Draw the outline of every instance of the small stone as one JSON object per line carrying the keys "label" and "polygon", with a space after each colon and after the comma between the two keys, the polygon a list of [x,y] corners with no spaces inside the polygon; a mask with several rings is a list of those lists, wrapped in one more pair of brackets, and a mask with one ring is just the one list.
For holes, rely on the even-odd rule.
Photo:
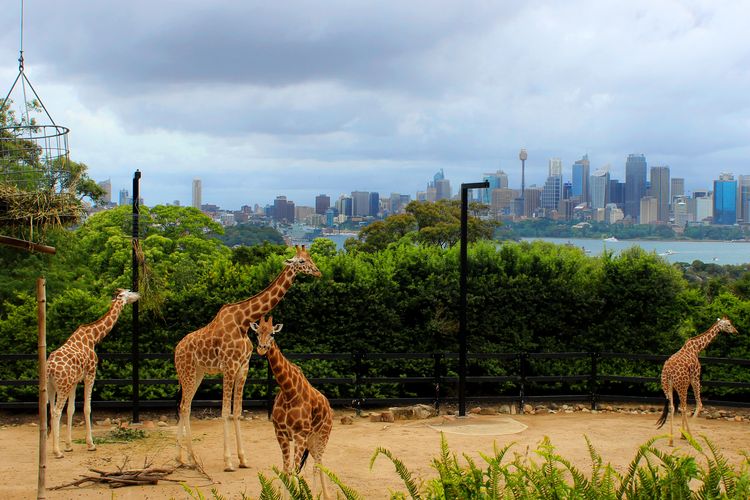
{"label": "small stone", "polygon": [[510,414],[512,415],[516,415],[518,410],[517,409],[517,405],[513,404],[511,405],[510,406]]}
{"label": "small stone", "polygon": [[395,421],[395,417],[393,413],[391,411],[381,412],[380,417],[382,422],[391,422],[391,423]]}
{"label": "small stone", "polygon": [[488,407],[484,408],[481,408],[479,414],[482,415],[496,415],[497,413],[497,411],[493,408]]}
{"label": "small stone", "polygon": [[161,422],[167,422],[168,420],[168,416],[166,415],[160,415],[159,419],[157,419]]}
{"label": "small stone", "polygon": [[130,423],[126,421],[125,421],[121,423],[119,427],[123,429],[126,429],[130,427]]}
{"label": "small stone", "polygon": [[737,416],[734,417],[734,421],[738,422],[742,422],[744,420],[742,416],[737,415]]}
{"label": "small stone", "polygon": [[604,409],[607,411],[611,412],[613,411],[613,407],[611,405],[607,405]]}
{"label": "small stone", "polygon": [[97,420],[93,423],[97,426],[103,426],[105,425],[103,420]]}
{"label": "small stone", "polygon": [[469,411],[470,414],[479,414],[481,411],[482,410],[481,407],[473,407],[475,408],[471,408]]}
{"label": "small stone", "polygon": [[161,421],[161,420],[157,422],[157,426],[160,427],[166,427],[170,425],[165,421]]}
{"label": "small stone", "polygon": [[582,407],[581,410],[582,412],[586,413],[590,413],[591,411],[590,409],[586,407]]}
{"label": "small stone", "polygon": [[143,422],[143,428],[146,429],[155,429],[156,427],[156,426],[153,420],[148,420]]}
{"label": "small stone", "polygon": [[38,427],[38,424],[35,422],[31,422],[30,421],[29,426],[34,427]]}
{"label": "small stone", "polygon": [[565,408],[564,413],[569,414],[575,413],[573,409],[566,409]]}
{"label": "small stone", "polygon": [[534,411],[533,407],[529,404],[524,404],[523,407],[523,413],[532,414],[534,413]]}
{"label": "small stone", "polygon": [[499,413],[504,414],[510,414],[511,412],[511,405],[505,404],[503,405],[501,405],[499,409]]}
{"label": "small stone", "polygon": [[103,425],[107,426],[112,425],[112,420],[108,417],[104,419],[103,424]]}
{"label": "small stone", "polygon": [[341,424],[346,425],[351,425],[353,424],[353,420],[351,417],[347,415],[348,416],[342,416],[340,420]]}
{"label": "small stone", "polygon": [[370,412],[369,417],[370,422],[381,422],[381,414],[371,413]]}

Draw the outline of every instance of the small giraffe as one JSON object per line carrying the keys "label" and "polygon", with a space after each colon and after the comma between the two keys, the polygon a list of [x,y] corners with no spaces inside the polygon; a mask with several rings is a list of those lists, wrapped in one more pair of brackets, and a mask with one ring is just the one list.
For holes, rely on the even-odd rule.
{"label": "small giraffe", "polygon": [[[291,286],[296,275],[300,273],[320,277],[320,272],[303,245],[297,246],[295,256],[285,261],[285,267],[267,288],[250,298],[240,302],[224,305],[209,324],[183,337],[175,347],[175,365],[182,392],[177,432],[178,462],[182,464],[194,462],[190,422],[190,413],[192,400],[205,374],[221,373],[223,377],[222,416],[224,431],[224,471],[234,471],[229,445],[230,417],[233,421],[240,468],[248,468],[241,439],[239,419],[242,409],[242,397],[253,347],[247,335],[251,323],[257,320],[276,306]],[[184,462],[184,441],[187,446],[188,462]]]}
{"label": "small giraffe", "polygon": [[[259,355],[266,356],[280,390],[275,399],[272,414],[272,419],[276,436],[282,452],[283,468],[286,473],[293,471],[299,473],[304,465],[308,452],[312,455],[316,465],[321,464],[322,457],[329,438],[332,427],[333,413],[327,398],[310,384],[299,367],[287,360],[275,343],[274,334],[282,330],[283,324],[273,325],[271,316],[265,321],[262,317],[259,323],[251,323],[251,327],[257,334],[257,351]],[[313,473],[313,486],[319,474],[324,498],[329,498],[322,470],[316,467]],[[294,442],[294,457],[292,462],[290,442]]]}
{"label": "small giraffe", "polygon": [[140,297],[138,293],[122,289],[118,289],[108,312],[98,320],[78,327],[62,346],[50,354],[47,363],[47,383],[52,425],[53,451],[56,458],[64,458],[63,454],[60,450],[60,421],[62,412],[67,399],[67,437],[65,451],[72,452],[72,421],[75,408],[75,396],[77,383],[84,380],[84,418],[86,426],[86,440],[89,452],[97,449],[92,440],[91,420],[91,395],[96,373],[98,357],[94,349],[112,329],[125,305],[137,301]]}
{"label": "small giraffe", "polygon": [[682,428],[689,433],[687,399],[688,388],[692,385],[696,403],[693,419],[698,416],[702,408],[700,393],[700,382],[701,366],[697,355],[709,345],[720,332],[738,333],[736,329],[725,315],[723,318],[719,319],[705,332],[688,340],[680,350],[674,354],[665,362],[662,370],[661,381],[662,389],[667,399],[662,413],[657,422],[658,428],[663,427],[668,415],[670,422],[670,430],[669,445],[673,447],[673,430],[674,402],[673,397],[675,390],[679,395]]}

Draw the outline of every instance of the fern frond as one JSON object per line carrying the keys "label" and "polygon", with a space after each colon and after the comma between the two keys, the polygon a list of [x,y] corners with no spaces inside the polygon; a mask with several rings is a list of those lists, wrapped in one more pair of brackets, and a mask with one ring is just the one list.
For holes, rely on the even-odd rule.
{"label": "fern frond", "polygon": [[395,467],[396,471],[403,481],[412,499],[417,500],[421,498],[419,494],[419,486],[408,469],[403,462],[395,457],[390,450],[382,447],[378,447],[371,458],[370,463],[370,470],[372,468],[376,458],[381,454],[387,457]]}
{"label": "fern frond", "polygon": [[345,485],[335,473],[321,464],[317,464],[316,467],[320,469],[341,491],[344,495],[347,500],[364,500],[364,497],[360,495],[357,491],[346,485]]}

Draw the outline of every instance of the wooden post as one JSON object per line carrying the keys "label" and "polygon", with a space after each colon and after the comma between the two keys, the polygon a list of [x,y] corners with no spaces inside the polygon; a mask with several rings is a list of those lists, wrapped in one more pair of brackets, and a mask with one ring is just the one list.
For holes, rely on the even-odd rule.
{"label": "wooden post", "polygon": [[46,281],[44,277],[39,277],[37,281],[38,317],[38,339],[39,399],[38,403],[39,413],[39,457],[38,484],[37,499],[46,499],[46,466],[47,420],[47,399],[46,354]]}

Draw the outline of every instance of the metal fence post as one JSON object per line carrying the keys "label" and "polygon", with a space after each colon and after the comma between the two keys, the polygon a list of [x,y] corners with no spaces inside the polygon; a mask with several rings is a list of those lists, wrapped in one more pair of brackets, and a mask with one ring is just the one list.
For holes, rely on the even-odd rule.
{"label": "metal fence post", "polygon": [[440,408],[440,391],[442,372],[442,361],[443,353],[433,353],[434,365],[434,382],[435,395],[434,406],[437,413],[439,416]]}
{"label": "metal fence post", "polygon": [[517,355],[519,356],[520,379],[519,402],[519,414],[523,414],[523,409],[525,404],[526,390],[525,384],[526,384],[527,359],[527,355],[525,352],[521,352]]}
{"label": "metal fence post", "polygon": [[597,410],[598,388],[598,359],[599,355],[597,351],[590,353],[591,359],[591,371],[590,384],[591,410]]}
{"label": "metal fence post", "polygon": [[354,403],[355,411],[357,416],[361,415],[363,399],[362,396],[362,390],[361,383],[363,367],[363,352],[355,352],[353,354],[355,365],[355,378],[354,397],[355,395]]}

